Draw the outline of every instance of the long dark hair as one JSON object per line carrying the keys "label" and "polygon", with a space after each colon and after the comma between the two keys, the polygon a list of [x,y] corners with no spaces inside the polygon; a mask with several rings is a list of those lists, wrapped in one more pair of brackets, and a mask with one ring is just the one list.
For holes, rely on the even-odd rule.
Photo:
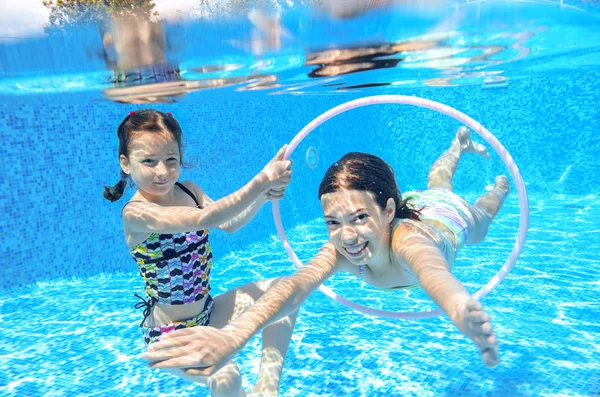
{"label": "long dark hair", "polygon": [[[180,154],[180,164],[183,165],[183,156],[182,133],[181,127],[175,118],[169,113],[165,113],[152,109],[145,109],[132,112],[122,121],[117,130],[117,134],[119,142],[118,151],[119,155],[129,156],[129,147],[132,137],[135,133],[143,131],[145,132],[170,133],[177,142]],[[123,195],[128,182],[129,176],[121,170],[120,175],[120,180],[113,186],[105,186],[103,196],[108,200],[112,202],[119,200]]]}
{"label": "long dark hair", "polygon": [[365,191],[373,193],[377,203],[383,210],[386,206],[389,198],[393,198],[396,204],[395,217],[419,220],[420,211],[412,206],[407,198],[403,200],[395,179],[395,175],[392,167],[379,157],[369,154],[357,152],[350,152],[345,155],[327,170],[319,186],[318,196],[320,201],[323,194],[332,193],[342,189]]}

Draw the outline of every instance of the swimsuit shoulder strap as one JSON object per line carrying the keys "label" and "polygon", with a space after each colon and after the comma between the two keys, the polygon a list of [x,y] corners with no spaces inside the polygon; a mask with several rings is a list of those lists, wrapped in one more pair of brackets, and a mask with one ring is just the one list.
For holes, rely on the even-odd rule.
{"label": "swimsuit shoulder strap", "polygon": [[176,185],[180,188],[193,199],[197,207],[200,208],[200,204],[198,203],[197,199],[193,193],[186,187],[182,184],[178,182],[176,182]]}

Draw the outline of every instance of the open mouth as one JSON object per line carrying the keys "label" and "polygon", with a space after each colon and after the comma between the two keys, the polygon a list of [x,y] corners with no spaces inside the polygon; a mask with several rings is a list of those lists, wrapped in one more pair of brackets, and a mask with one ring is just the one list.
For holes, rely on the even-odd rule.
{"label": "open mouth", "polygon": [[350,256],[354,257],[358,257],[364,254],[368,245],[368,241],[364,243],[356,246],[348,247],[344,247],[344,249]]}

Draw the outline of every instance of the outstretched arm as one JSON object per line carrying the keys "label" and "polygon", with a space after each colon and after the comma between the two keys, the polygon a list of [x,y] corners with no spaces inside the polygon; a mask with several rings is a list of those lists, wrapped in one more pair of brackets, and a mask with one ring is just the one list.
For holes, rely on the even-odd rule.
{"label": "outstretched arm", "polygon": [[[280,199],[283,197],[285,189],[279,190],[271,190],[261,195],[240,214],[229,221],[218,226],[218,229],[231,234],[236,232],[242,228],[250,222],[266,202],[271,200]],[[203,201],[204,207],[213,204],[213,201],[209,196],[204,193],[200,187],[194,184],[194,189],[196,192],[200,192],[199,196],[204,198]]]}
{"label": "outstretched arm", "polygon": [[126,230],[130,233],[150,233],[154,232],[174,234],[194,230],[214,228],[229,221],[242,212],[256,200],[266,190],[267,178],[259,174],[246,185],[234,193],[219,200],[213,204],[203,209],[181,206],[162,206],[158,204],[149,202],[131,202],[123,209],[123,216]]}
{"label": "outstretched arm", "polygon": [[151,366],[157,368],[186,368],[186,374],[208,376],[217,371],[245,346],[248,341],[264,327],[296,311],[312,292],[316,290],[321,284],[339,269],[337,257],[338,251],[328,242],[311,261],[292,276],[286,277],[269,290],[239,317],[221,329],[210,327],[195,327],[174,331],[161,337],[161,341],[148,346],[148,351],[141,357],[152,362]]}
{"label": "outstretched arm", "polygon": [[271,191],[278,191],[286,188],[291,179],[291,160],[282,160],[286,146],[283,146],[275,157],[247,184],[237,191],[221,199],[202,209],[190,207],[174,206],[167,207],[148,202],[132,202],[123,209],[124,222],[126,231],[130,234],[155,232],[172,234],[186,232],[192,230],[206,229],[218,227],[231,221],[245,212],[263,196]]}
{"label": "outstretched arm", "polygon": [[396,261],[405,261],[416,275],[421,286],[429,296],[444,311],[459,330],[466,336],[473,340],[480,349],[485,365],[494,366],[498,363],[498,346],[496,338],[492,331],[490,317],[451,272],[447,262],[437,245],[429,238],[425,236],[411,226],[407,225],[397,229],[393,239],[392,247]]}
{"label": "outstretched arm", "polygon": [[[228,221],[221,224],[217,228],[231,234],[237,232],[251,221],[265,203],[270,200],[278,200],[284,197],[285,190],[285,186],[278,189],[272,189],[266,190],[261,194],[246,208],[238,215]],[[197,197],[201,199],[202,204],[205,208],[215,203],[202,189],[200,186],[190,181],[188,182],[195,192]],[[284,145],[278,152],[274,158],[267,164],[267,167],[278,161],[283,161],[283,158],[287,145]]]}

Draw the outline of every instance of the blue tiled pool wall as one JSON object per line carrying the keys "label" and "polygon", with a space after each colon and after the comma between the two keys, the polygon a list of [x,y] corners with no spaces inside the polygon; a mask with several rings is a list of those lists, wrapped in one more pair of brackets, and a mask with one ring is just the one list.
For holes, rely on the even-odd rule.
{"label": "blue tiled pool wall", "polygon": [[[197,160],[194,167],[184,171],[183,178],[196,180],[215,200],[234,191],[252,178],[285,142],[289,142],[304,125],[332,106],[369,94],[414,94],[450,105],[479,121],[494,134],[512,154],[524,177],[530,194],[542,196],[555,194],[582,195],[598,193],[600,140],[595,137],[600,127],[598,72],[510,81],[510,88],[489,90],[474,86],[442,89],[400,90],[372,90],[340,96],[271,96],[260,94],[211,95],[207,93],[180,104],[156,106],[174,114],[183,126],[187,160]],[[132,190],[118,203],[110,203],[102,197],[103,185],[115,183],[119,175],[116,128],[127,112],[141,107],[104,102],[95,98],[56,96],[6,97],[0,101],[0,127],[3,144],[0,149],[5,165],[0,172],[0,192],[3,272],[0,287],[4,289],[57,278],[86,277],[106,272],[133,271],[135,264],[128,255],[122,232],[120,210]],[[292,157],[295,161],[293,182],[281,206],[285,227],[289,228],[320,216],[320,207],[316,196],[318,184],[326,168],[347,151],[357,150],[375,153],[394,165],[402,191],[425,187],[428,167],[450,142],[459,123],[445,116],[411,106],[385,105],[358,109],[338,116],[313,132],[298,148]],[[212,236],[216,258],[249,243],[276,234],[269,203],[246,228],[231,236],[216,230]],[[464,156],[455,180],[455,190],[467,193],[480,192],[498,173],[507,172],[497,155],[487,162],[477,156]],[[304,156],[309,145],[315,147],[321,155],[317,167],[311,170],[305,165]]]}

